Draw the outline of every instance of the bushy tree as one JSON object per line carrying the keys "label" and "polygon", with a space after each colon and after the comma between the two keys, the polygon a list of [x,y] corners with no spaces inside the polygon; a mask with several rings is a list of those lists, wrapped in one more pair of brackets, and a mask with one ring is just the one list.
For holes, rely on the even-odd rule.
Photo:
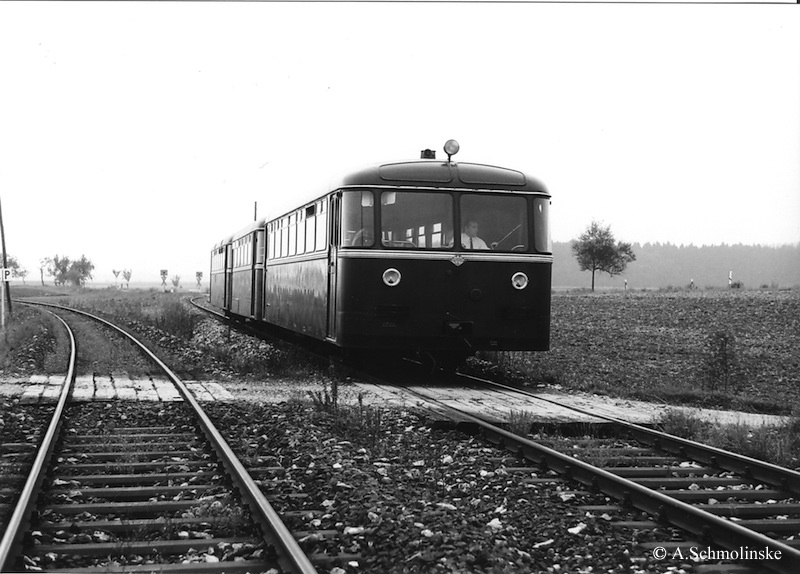
{"label": "bushy tree", "polygon": [[86,281],[93,278],[91,273],[94,269],[94,264],[83,254],[79,260],[72,260],[66,256],[55,255],[52,259],[42,261],[49,261],[47,269],[48,274],[54,278],[54,284],[57,286],[62,286],[69,282],[80,288],[85,286]]}
{"label": "bushy tree", "polygon": [[53,277],[54,283],[57,286],[62,286],[67,282],[69,270],[71,263],[70,257],[56,255],[50,259],[49,258],[47,270],[48,275]]}
{"label": "bushy tree", "polygon": [[623,273],[629,263],[636,259],[630,243],[616,242],[609,226],[604,227],[594,220],[583,234],[572,243],[572,250],[582,271],[591,271],[592,275],[591,290],[595,290],[595,273],[599,271],[608,273],[611,277]]}
{"label": "bushy tree", "polygon": [[83,254],[80,259],[72,262],[69,268],[67,276],[68,280],[76,286],[81,288],[85,286],[86,281],[93,278],[91,273],[94,269],[94,264]]}

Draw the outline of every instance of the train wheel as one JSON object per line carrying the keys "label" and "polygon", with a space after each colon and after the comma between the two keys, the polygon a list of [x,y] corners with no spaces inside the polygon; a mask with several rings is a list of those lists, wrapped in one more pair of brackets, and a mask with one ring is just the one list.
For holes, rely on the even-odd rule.
{"label": "train wheel", "polygon": [[471,354],[454,351],[450,352],[446,351],[433,352],[429,351],[419,351],[418,358],[421,362],[426,373],[433,375],[452,375],[465,364],[466,360]]}

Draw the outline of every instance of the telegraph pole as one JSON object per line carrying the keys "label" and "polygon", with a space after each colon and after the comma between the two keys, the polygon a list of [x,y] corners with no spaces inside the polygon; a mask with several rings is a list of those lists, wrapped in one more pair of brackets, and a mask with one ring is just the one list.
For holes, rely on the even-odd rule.
{"label": "telegraph pole", "polygon": [[[7,255],[6,248],[4,227],[2,213],[2,206],[0,201],[0,241],[2,249],[3,258],[2,265],[3,268],[7,268]],[[12,308],[10,291],[9,286],[7,281],[3,281],[6,301],[1,303],[4,305],[7,301],[9,316],[10,318],[12,314]]]}

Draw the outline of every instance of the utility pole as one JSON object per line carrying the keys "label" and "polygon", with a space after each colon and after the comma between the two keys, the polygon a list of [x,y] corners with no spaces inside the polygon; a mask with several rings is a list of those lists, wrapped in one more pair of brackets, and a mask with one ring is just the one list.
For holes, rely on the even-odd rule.
{"label": "utility pole", "polygon": [[[4,227],[2,213],[2,206],[0,201],[0,239],[3,257],[2,266],[3,268],[7,268],[7,257],[5,237]],[[9,318],[12,314],[12,309],[10,289],[7,281],[4,283],[6,299],[8,308]],[[1,303],[5,306],[5,301]]]}

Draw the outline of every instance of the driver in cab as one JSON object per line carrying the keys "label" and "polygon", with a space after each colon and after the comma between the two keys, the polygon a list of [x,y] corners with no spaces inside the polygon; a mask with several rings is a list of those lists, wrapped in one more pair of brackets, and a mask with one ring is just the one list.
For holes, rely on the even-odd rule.
{"label": "driver in cab", "polygon": [[481,250],[490,250],[489,246],[478,236],[478,231],[479,227],[478,222],[473,219],[468,219],[463,227],[463,231],[461,235],[461,240],[462,248],[466,249]]}

